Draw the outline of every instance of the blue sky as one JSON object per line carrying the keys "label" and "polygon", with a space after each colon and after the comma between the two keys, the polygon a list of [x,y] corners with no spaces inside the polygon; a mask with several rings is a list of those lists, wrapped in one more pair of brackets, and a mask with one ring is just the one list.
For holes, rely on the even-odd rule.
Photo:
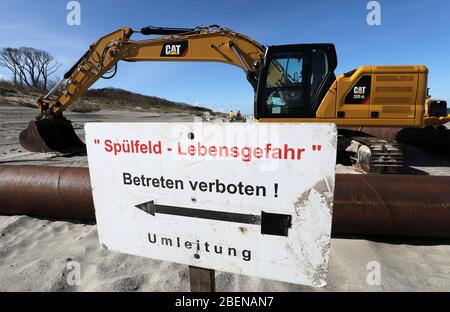
{"label": "blue sky", "polygon": [[[448,57],[450,49],[450,0],[381,0],[381,26],[369,26],[366,22],[366,17],[369,12],[366,8],[368,0],[262,1],[212,1],[185,1],[81,0],[81,26],[69,26],[66,22],[68,0],[25,1],[21,0],[0,0],[3,8],[0,12],[0,47],[31,46],[49,51],[63,64],[60,76],[81,56],[90,44],[101,36],[123,26],[138,28],[148,25],[175,27],[193,27],[197,25],[219,24],[245,34],[266,45],[297,43],[331,42],[336,45],[339,65],[335,73],[339,74],[362,65],[424,64],[430,69],[429,84],[433,97],[450,100],[450,61]],[[97,88],[111,86],[224,111],[240,109],[244,112],[251,113],[253,108],[253,91],[241,69],[229,65],[212,63],[120,63],[118,75],[113,80],[100,80],[93,86]],[[8,72],[0,67],[0,75],[8,78]]]}

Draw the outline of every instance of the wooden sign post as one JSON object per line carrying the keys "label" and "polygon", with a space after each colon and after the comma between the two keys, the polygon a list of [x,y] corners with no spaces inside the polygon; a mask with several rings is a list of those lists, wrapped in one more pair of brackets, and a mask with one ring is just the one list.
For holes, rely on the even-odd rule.
{"label": "wooden sign post", "polygon": [[191,292],[215,292],[215,270],[208,269],[191,266],[189,266],[190,288]]}

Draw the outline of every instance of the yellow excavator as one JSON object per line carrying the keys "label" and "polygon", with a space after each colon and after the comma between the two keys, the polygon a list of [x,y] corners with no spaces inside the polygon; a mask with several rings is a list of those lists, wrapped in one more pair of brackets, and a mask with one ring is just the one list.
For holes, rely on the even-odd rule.
{"label": "yellow excavator", "polygon": [[[101,78],[109,79],[115,75],[119,61],[133,62],[146,61],[187,61],[220,62],[237,66],[243,69],[249,82],[255,90],[254,116],[258,122],[333,122],[341,128],[380,127],[401,127],[422,128],[426,126],[435,127],[450,121],[445,101],[432,101],[427,95],[427,81],[428,69],[424,66],[363,66],[336,77],[334,73],[337,66],[336,50],[334,44],[297,44],[270,46],[266,47],[246,36],[217,25],[192,28],[168,28],[148,26],[138,30],[125,27],[106,35],[90,46],[88,50],[64,76],[62,80],[44,97],[38,99],[39,114],[20,135],[20,143],[26,149],[33,152],[50,152],[73,153],[85,149],[84,143],[77,137],[70,122],[63,116],[63,112],[94,83]],[[342,135],[369,149],[370,155],[368,162],[373,171],[388,172],[397,172],[403,167],[401,149],[397,144],[362,135],[357,131],[350,130]],[[147,40],[131,40],[134,33],[157,36]]]}

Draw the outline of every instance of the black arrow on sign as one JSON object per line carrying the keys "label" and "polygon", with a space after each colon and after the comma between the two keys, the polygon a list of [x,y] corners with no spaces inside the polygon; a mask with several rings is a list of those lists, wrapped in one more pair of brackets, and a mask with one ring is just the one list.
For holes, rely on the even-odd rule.
{"label": "black arrow on sign", "polygon": [[292,219],[291,215],[268,213],[261,210],[261,215],[242,214],[218,211],[205,210],[172,206],[162,205],[156,204],[155,204],[154,200],[136,205],[135,207],[153,216],[157,214],[163,214],[187,217],[213,220],[247,224],[261,225],[261,234],[284,236],[288,236],[288,231],[292,224]]}

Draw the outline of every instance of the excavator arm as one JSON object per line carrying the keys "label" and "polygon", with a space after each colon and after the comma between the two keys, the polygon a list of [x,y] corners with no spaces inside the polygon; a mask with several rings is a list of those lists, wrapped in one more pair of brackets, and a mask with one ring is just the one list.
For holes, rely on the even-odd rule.
{"label": "excavator arm", "polygon": [[[241,34],[234,32],[229,29],[215,26],[188,29],[145,27],[138,31],[125,27],[100,38],[85,54],[65,75],[60,85],[56,86],[47,96],[38,100],[40,111],[40,118],[46,118],[50,115],[58,116],[100,78],[111,78],[116,72],[119,61],[135,62],[144,61],[187,61],[220,62],[237,66],[243,69],[250,83],[256,88],[257,79],[256,74],[258,64],[263,57],[265,48],[255,41]],[[137,41],[131,40],[131,36],[137,32],[146,35],[164,35],[161,37]],[[64,81],[66,83],[62,92],[52,99],[57,89]]]}
{"label": "excavator arm", "polygon": [[[210,26],[202,26],[191,29],[185,28],[173,28],[145,27],[139,30],[135,30],[125,27],[115,31],[101,38],[90,46],[88,51],[74,65],[64,76],[62,80],[44,97],[38,99],[39,113],[35,121],[31,121],[26,129],[20,133],[19,140],[22,146],[29,151],[36,152],[57,152],[65,154],[80,153],[85,152],[85,145],[77,136],[70,121],[65,118],[62,113],[91,86],[101,78],[111,79],[117,71],[119,61],[135,62],[144,61],[187,61],[220,62],[237,66],[243,69],[249,81],[256,90],[259,65],[264,56],[266,48],[250,38],[226,28],[214,25]],[[144,35],[158,35],[159,37],[146,40],[132,40],[131,36],[136,33]]]}

